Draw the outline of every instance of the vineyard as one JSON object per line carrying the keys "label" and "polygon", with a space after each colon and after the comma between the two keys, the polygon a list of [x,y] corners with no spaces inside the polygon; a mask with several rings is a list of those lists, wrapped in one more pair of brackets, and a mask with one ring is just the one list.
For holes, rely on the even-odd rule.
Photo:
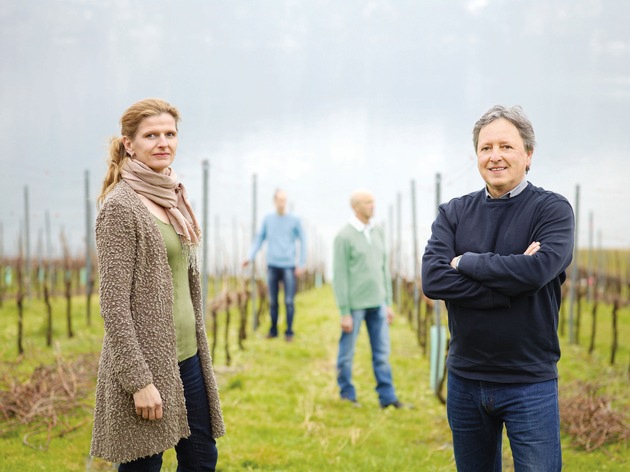
{"label": "vineyard", "polygon": [[[423,297],[414,281],[394,274],[393,285],[399,316],[392,333],[394,349],[392,360],[400,390],[408,402],[419,403],[411,418],[402,420],[365,411],[362,417],[351,411],[352,425],[343,419],[348,413],[335,403],[334,362],[338,326],[332,294],[320,271],[310,270],[299,279],[298,310],[298,346],[271,348],[263,337],[267,324],[268,299],[263,276],[254,281],[226,271],[221,277],[208,279],[207,326],[228,425],[228,437],[219,442],[224,470],[320,470],[327,467],[356,471],[362,462],[355,454],[373,447],[381,429],[394,428],[406,448],[413,444],[429,413],[439,427],[430,433],[444,442],[429,441],[419,451],[365,470],[418,470],[411,466],[432,456],[433,470],[450,470],[452,465],[443,405],[445,390],[443,382],[429,386],[430,333],[436,310],[434,302]],[[95,374],[102,331],[97,298],[92,289],[98,281],[94,262],[66,253],[62,259],[41,262],[26,268],[22,257],[3,259],[0,269],[0,334],[2,341],[0,377],[0,441],[9,453],[7,465],[28,457],[36,464],[54,463],[59,446],[72,458],[60,470],[82,470],[87,461],[89,470],[107,470],[109,465],[88,458]],[[588,271],[588,254],[579,255],[587,268],[579,270],[573,304],[570,300],[571,282],[565,284],[560,326],[564,356],[560,364],[563,427],[566,462],[576,464],[568,470],[599,470],[593,460],[610,462],[608,470],[621,470],[628,465],[630,357],[630,266],[627,252],[610,251],[598,254],[599,271]],[[294,454],[275,447],[286,442],[311,461],[318,455],[316,444],[325,445],[321,466],[308,469],[297,467]],[[368,358],[359,361],[357,376],[364,390],[372,388]],[[274,397],[285,383],[290,392],[283,392],[293,411]],[[295,393],[306,388],[295,383],[297,377],[310,387],[308,399]],[[569,326],[573,326],[575,339],[569,340]],[[276,422],[284,426],[278,430],[271,427]],[[296,437],[283,433],[295,429]],[[243,449],[240,442],[253,444]],[[294,457],[285,464],[281,458]],[[330,444],[338,439],[338,449]]]}
{"label": "vineyard", "polygon": [[[98,313],[97,299],[94,293],[97,282],[96,258],[87,264],[85,258],[73,257],[64,245],[64,257],[58,260],[44,261],[25,269],[23,257],[2,260],[0,267],[0,310],[18,309],[14,336],[17,356],[24,354],[25,324],[24,320],[25,304],[42,304],[42,329],[46,347],[51,347],[55,338],[71,338],[75,337],[76,311],[72,306],[82,297],[83,316],[88,327],[92,325],[94,312]],[[627,336],[622,335],[623,327],[628,321],[623,317],[630,305],[630,259],[626,253],[619,251],[602,251],[598,258],[608,269],[595,271],[579,267],[575,300],[569,299],[573,281],[567,280],[563,286],[559,331],[562,337],[573,337],[572,342],[587,349],[589,354],[605,356],[611,365],[626,365],[630,380],[630,347]],[[209,279],[207,287],[209,296],[206,306],[213,354],[219,344],[223,343],[227,365],[230,363],[230,331],[234,325],[238,331],[237,346],[242,350],[248,334],[260,324],[268,309],[267,288],[263,277],[256,277],[253,282],[227,270],[221,278]],[[394,272],[392,290],[398,312],[405,317],[416,334],[419,347],[426,356],[429,343],[428,337],[436,304],[421,293],[421,284]],[[298,280],[298,293],[324,284],[324,275],[321,268],[306,271]],[[53,305],[58,306],[63,303],[64,321],[61,326],[53,326]],[[609,326],[602,326],[601,318],[610,319]],[[582,253],[578,261],[586,260],[588,254]],[[569,334],[570,314],[573,334]]]}
{"label": "vineyard", "polygon": [[[408,413],[381,411],[368,393],[373,387],[366,340],[360,340],[354,375],[363,393],[364,408],[350,411],[338,401],[335,367],[339,322],[332,291],[326,280],[326,249],[317,228],[309,228],[308,268],[298,279],[296,343],[271,342],[265,339],[269,307],[263,257],[259,256],[251,272],[242,272],[241,263],[257,222],[257,203],[254,197],[252,225],[247,229],[232,219],[231,231],[226,231],[215,217],[212,259],[204,251],[203,282],[207,331],[221,393],[228,435],[219,440],[220,470],[453,470],[452,448],[445,412],[445,359],[448,349],[445,306],[422,295],[419,271],[420,250],[414,180],[410,183],[411,223],[403,225],[401,192],[389,210],[388,234],[394,303],[398,317],[392,328],[392,362],[398,394],[416,407]],[[3,253],[5,238],[0,225],[0,443],[7,456],[0,464],[0,471],[23,470],[24,460],[32,470],[110,470],[112,465],[89,457],[94,390],[103,328],[98,306],[98,275],[96,258],[91,236],[79,254],[60,231],[58,257],[52,256],[50,225],[46,214],[46,237],[41,233],[34,258],[22,229],[14,256]],[[595,249],[592,245],[576,253],[563,287],[559,329],[563,352],[560,364],[560,392],[564,456],[567,470],[613,470],[626,470],[630,463],[630,394],[630,251]],[[86,234],[93,234],[90,198],[86,198]],[[174,470],[172,450],[165,455],[166,470]],[[439,173],[436,180],[436,202],[441,201]],[[508,469],[511,459],[507,444],[503,450]],[[204,224],[209,221],[205,199],[202,212]],[[257,180],[254,174],[252,194],[257,194]],[[207,166],[204,162],[204,180],[207,184]]]}

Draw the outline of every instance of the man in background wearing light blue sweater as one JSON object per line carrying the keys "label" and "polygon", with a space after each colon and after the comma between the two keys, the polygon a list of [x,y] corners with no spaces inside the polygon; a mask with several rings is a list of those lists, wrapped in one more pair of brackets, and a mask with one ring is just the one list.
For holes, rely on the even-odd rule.
{"label": "man in background wearing light blue sweater", "polygon": [[[287,327],[284,338],[289,342],[293,340],[294,299],[296,287],[296,278],[303,272],[306,258],[306,245],[305,236],[299,218],[286,212],[287,198],[286,192],[279,189],[274,193],[274,204],[277,211],[266,216],[250,250],[248,258],[243,263],[243,267],[247,267],[254,259],[266,239],[267,243],[267,252],[266,257],[268,269],[268,278],[271,325],[267,338],[274,338],[278,336],[278,302],[279,282],[283,282]],[[296,268],[296,241],[300,242],[299,263]]]}
{"label": "man in background wearing light blue sweater", "polygon": [[376,389],[382,409],[391,406],[401,409],[404,405],[398,400],[393,384],[391,367],[389,361],[390,346],[389,325],[393,321],[394,313],[391,307],[392,291],[386,253],[384,233],[382,227],[374,227],[371,221],[374,211],[374,199],[370,192],[363,190],[357,190],[352,194],[351,203],[354,214],[349,222],[338,233],[334,242],[333,271],[333,285],[337,303],[341,316],[341,333],[337,366],[337,377],[341,398],[358,406],[355,388],[352,382],[352,365],[356,342],[361,324],[365,320],[371,345],[373,370],[377,383]]}

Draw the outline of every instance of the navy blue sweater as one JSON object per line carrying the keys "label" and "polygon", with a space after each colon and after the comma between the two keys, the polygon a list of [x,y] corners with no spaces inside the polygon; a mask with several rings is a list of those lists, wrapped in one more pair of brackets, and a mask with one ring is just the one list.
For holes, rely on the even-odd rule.
{"label": "navy blue sweater", "polygon": [[[422,261],[422,287],[427,297],[446,301],[451,338],[447,366],[450,371],[465,378],[506,383],[518,382],[529,383],[557,378],[557,362],[561,356],[557,332],[562,283],[566,280],[565,270],[571,261],[574,241],[574,219],[572,207],[564,197],[529,184],[526,189],[515,197],[507,199],[489,199],[483,190],[453,200],[440,206]],[[541,243],[541,249],[533,256],[522,254],[534,240]],[[449,265],[456,255],[463,255],[456,270]]]}

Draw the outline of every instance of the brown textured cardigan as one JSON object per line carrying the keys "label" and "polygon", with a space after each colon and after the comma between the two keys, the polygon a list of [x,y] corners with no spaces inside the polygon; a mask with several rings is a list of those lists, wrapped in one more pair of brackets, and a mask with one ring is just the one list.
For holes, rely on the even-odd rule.
{"label": "brown textured cardigan", "polygon": [[[104,318],[105,332],[99,366],[91,454],[113,462],[125,462],[160,452],[173,447],[181,439],[190,435],[182,383],[177,362],[175,329],[173,318],[173,292],[172,277],[162,236],[149,211],[128,184],[121,180],[106,197],[96,222],[96,240],[99,263],[101,314]],[[213,438],[226,434],[208,345],[203,317],[199,274],[189,270],[190,290],[195,313],[198,350],[209,401]],[[152,382],[160,393],[163,404],[163,419],[150,421],[136,415],[132,394]]]}

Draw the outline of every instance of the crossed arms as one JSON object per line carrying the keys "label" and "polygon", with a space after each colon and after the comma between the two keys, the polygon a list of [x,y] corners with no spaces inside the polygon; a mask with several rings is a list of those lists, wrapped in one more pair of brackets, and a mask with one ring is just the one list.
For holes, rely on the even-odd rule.
{"label": "crossed arms", "polygon": [[533,226],[534,230],[528,247],[506,255],[489,252],[456,254],[456,244],[457,216],[455,211],[447,205],[440,206],[438,216],[432,226],[432,235],[427,245],[422,262],[422,284],[425,295],[433,299],[440,299],[450,303],[473,309],[490,309],[510,306],[510,297],[523,296],[533,294],[563,272],[570,262],[573,249],[573,213],[567,201],[559,199],[545,206],[545,209]]}

